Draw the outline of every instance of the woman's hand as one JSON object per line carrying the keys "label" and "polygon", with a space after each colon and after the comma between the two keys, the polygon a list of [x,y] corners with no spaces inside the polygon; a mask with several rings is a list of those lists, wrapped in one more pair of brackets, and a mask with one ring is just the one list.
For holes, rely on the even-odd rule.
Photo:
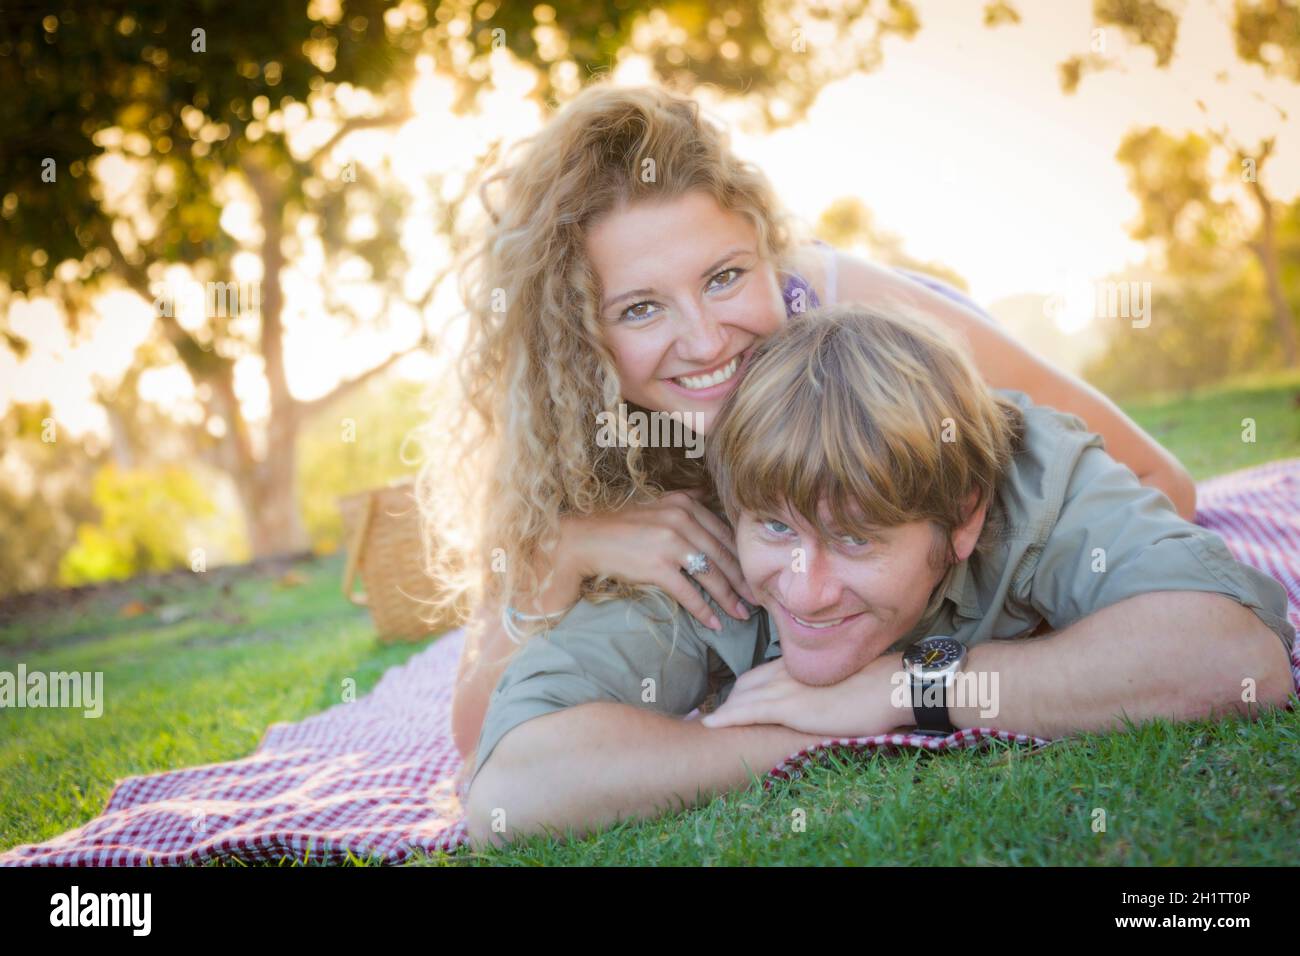
{"label": "woman's hand", "polygon": [[705,626],[718,630],[722,624],[682,570],[690,554],[701,551],[710,559],[711,571],[692,576],[724,610],[736,618],[747,619],[750,613],[741,603],[741,597],[756,605],[753,594],[744,580],[734,552],[734,536],[728,526],[702,503],[703,492],[670,492],[652,503],[627,505],[612,513],[563,517],[559,551],[577,579],[604,574],[632,584],[654,585],[664,590]]}

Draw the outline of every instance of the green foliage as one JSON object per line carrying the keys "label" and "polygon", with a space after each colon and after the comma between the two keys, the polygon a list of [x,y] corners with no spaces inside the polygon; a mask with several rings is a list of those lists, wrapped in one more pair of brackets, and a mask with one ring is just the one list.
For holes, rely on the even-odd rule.
{"label": "green foliage", "polygon": [[[1216,184],[1226,184],[1239,169],[1216,170],[1210,165],[1211,148],[1207,138],[1191,132],[1179,138],[1155,127],[1129,132],[1116,153],[1128,171],[1130,188],[1139,202],[1139,216],[1130,231],[1135,238],[1147,241],[1163,260],[1164,272],[1152,281],[1151,322],[1146,328],[1134,328],[1128,318],[1102,320],[1098,330],[1107,337],[1107,348],[1083,370],[1085,378],[1116,398],[1166,391],[1183,392],[1255,370],[1275,369],[1287,363],[1275,313],[1269,300],[1263,267],[1251,250],[1243,199],[1215,199]],[[1300,313],[1300,199],[1288,205],[1273,203],[1281,285],[1294,314]]]}
{"label": "green foliage", "polygon": [[53,578],[66,543],[58,512],[37,491],[30,495],[21,495],[6,483],[0,483],[0,596],[10,593],[36,590]]}
{"label": "green foliage", "polygon": [[1118,27],[1140,45],[1147,46],[1156,54],[1156,66],[1166,67],[1172,59],[1178,38],[1179,15],[1167,5],[1153,0],[1094,0],[1093,6],[1094,18],[1097,22]]}
{"label": "green foliage", "polygon": [[147,261],[191,262],[227,256],[232,247],[217,223],[221,207],[213,192],[223,171],[242,169],[250,158],[273,174],[290,200],[300,201],[309,171],[289,150],[269,117],[349,85],[373,91],[383,108],[393,108],[414,74],[414,55],[426,50],[458,86],[452,108],[469,110],[490,79],[489,57],[502,45],[539,72],[532,94],[540,103],[560,98],[553,80],[564,73],[583,78],[602,72],[631,46],[647,54],[668,83],[711,84],[785,102],[787,123],[801,116],[827,82],[880,63],[880,40],[888,34],[911,37],[920,25],[908,0],[880,4],[857,0],[834,8],[793,0],[765,5],[761,17],[746,3],[677,2],[665,7],[628,2],[527,4],[356,0],[335,4],[288,0],[228,0],[179,6],[166,0],[111,1],[39,11],[24,5],[0,7],[0,88],[24,94],[0,98],[0,122],[7,144],[0,156],[0,214],[12,239],[0,249],[0,277],[20,291],[45,285],[61,261],[84,260],[91,273],[119,267],[110,228],[115,219],[92,175],[95,158],[110,150],[150,161],[148,209],[159,228],[136,236],[144,257],[124,248],[131,269]]}
{"label": "green foliage", "polygon": [[[154,158],[169,186],[151,198],[150,210],[164,221],[149,248],[152,258],[188,262],[227,251],[212,190],[220,169],[237,165],[258,96],[274,96],[277,105],[303,100],[320,85],[321,63],[329,54],[334,81],[376,85],[389,76],[392,68],[383,39],[383,0],[348,0],[348,21],[331,24],[309,19],[306,2],[248,0],[180,6],[161,0],[54,6],[39,14],[30,6],[7,7],[0,16],[0,87],[25,94],[0,98],[0,123],[6,131],[6,150],[0,154],[0,179],[9,190],[0,209],[14,242],[5,243],[0,271],[17,290],[44,283],[58,262],[80,258],[105,244],[112,214],[104,209],[89,165],[105,148],[104,130],[119,129],[124,153]],[[53,161],[54,181],[41,177],[46,159]],[[108,256],[90,260],[100,269],[110,266]]]}
{"label": "green foliage", "polygon": [[63,434],[55,423],[49,402],[13,403],[0,420],[0,475],[4,480],[0,482],[0,595],[37,590],[50,585],[55,580],[60,560],[74,540],[78,522],[93,520],[94,510],[89,491],[92,477],[105,452]]}
{"label": "green foliage", "polygon": [[409,431],[424,423],[419,406],[421,387],[416,383],[379,381],[376,388],[368,388],[324,410],[299,436],[298,493],[304,524],[315,552],[330,553],[344,545],[338,499],[351,493],[414,477],[421,448],[414,438],[406,442]]}
{"label": "green foliage", "polygon": [[122,470],[111,464],[102,468],[94,480],[93,500],[100,513],[98,524],[82,524],[77,530],[77,541],[60,562],[59,583],[64,586],[129,577],[146,572],[164,571],[189,564],[189,525],[194,519],[214,516],[216,507],[189,472],[176,466],[157,471],[140,469]]}
{"label": "green foliage", "polygon": [[1235,0],[1233,29],[1237,53],[1243,60],[1262,65],[1268,73],[1278,73],[1300,83],[1300,7],[1292,0]]}
{"label": "green foliage", "polygon": [[[1234,0],[1229,27],[1237,55],[1243,61],[1261,66],[1268,73],[1300,82],[1300,5],[1294,0]],[[1129,41],[1153,51],[1157,67],[1165,68],[1171,63],[1177,47],[1179,20],[1185,5],[1154,0],[1093,0],[1093,22],[1104,27],[1116,27]],[[1113,68],[1120,62],[1119,58],[1095,52],[1069,57],[1059,65],[1060,87],[1067,94],[1075,93],[1084,76]]]}
{"label": "green foliage", "polygon": [[986,27],[995,27],[1004,25],[1017,24],[1021,22],[1021,17],[1017,9],[1003,0],[993,0],[985,5],[983,13],[983,22]]}
{"label": "green foliage", "polygon": [[1283,364],[1259,270],[1248,265],[1232,273],[1201,279],[1172,277],[1154,282],[1149,326],[1134,328],[1131,318],[1097,319],[1100,334],[1107,336],[1107,348],[1083,368],[1083,377],[1112,397],[1125,399],[1164,392],[1187,394],[1199,387],[1259,369],[1278,368]]}
{"label": "green foliage", "polygon": [[1139,219],[1129,230],[1134,239],[1153,242],[1156,250],[1164,253],[1168,266],[1175,272],[1196,272],[1211,268],[1224,259],[1227,248],[1240,242],[1240,235],[1234,234],[1233,204],[1215,200],[1212,195],[1211,143],[1193,132],[1178,138],[1157,127],[1129,131],[1115,154],[1127,171],[1129,188],[1140,204]]}

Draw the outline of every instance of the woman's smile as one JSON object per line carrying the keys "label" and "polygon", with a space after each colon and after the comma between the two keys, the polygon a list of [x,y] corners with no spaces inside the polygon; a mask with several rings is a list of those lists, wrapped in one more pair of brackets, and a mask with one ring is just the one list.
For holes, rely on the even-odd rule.
{"label": "woman's smile", "polygon": [[725,397],[739,384],[748,365],[753,349],[752,345],[743,351],[734,355],[727,361],[703,372],[677,376],[664,379],[665,383],[679,393],[697,400],[707,400]]}

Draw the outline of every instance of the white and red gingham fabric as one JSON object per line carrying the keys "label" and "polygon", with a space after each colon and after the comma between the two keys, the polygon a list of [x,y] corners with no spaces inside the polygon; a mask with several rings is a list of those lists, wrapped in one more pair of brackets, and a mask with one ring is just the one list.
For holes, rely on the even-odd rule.
{"label": "white and red gingham fabric", "polygon": [[[45,843],[17,846],[0,856],[1,865],[173,865],[219,857],[261,862],[287,856],[341,862],[350,855],[400,863],[416,851],[452,850],[464,841],[464,825],[454,779],[462,764],[450,734],[450,710],[463,634],[455,630],[386,673],[368,695],[293,724],[272,724],[254,754],[241,760],[126,778],[117,784],[102,815]],[[1289,620],[1300,628],[1300,459],[1290,459],[1224,476],[1200,484],[1198,522],[1220,533],[1236,558],[1266,571],[1283,583],[1290,598]],[[829,740],[823,745],[795,754],[770,771],[763,784],[798,776],[813,759],[833,748],[864,752],[911,747],[939,750],[986,745],[990,738],[1039,746],[1051,742],[1034,736],[974,728],[941,739],[904,734]],[[1300,690],[1300,644],[1292,660],[1295,684]]]}

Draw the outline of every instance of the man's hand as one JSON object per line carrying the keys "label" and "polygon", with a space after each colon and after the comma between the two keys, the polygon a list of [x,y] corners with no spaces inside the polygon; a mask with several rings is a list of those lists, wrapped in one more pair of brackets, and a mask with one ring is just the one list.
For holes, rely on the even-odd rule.
{"label": "man's hand", "polygon": [[851,676],[833,685],[816,686],[800,683],[790,676],[783,657],[767,662],[740,675],[725,703],[715,711],[700,720],[703,725],[712,728],[751,724],[781,724],[795,730],[832,737],[862,737],[890,733],[899,728],[901,714],[890,705],[890,677],[897,663],[891,655],[884,655]]}

